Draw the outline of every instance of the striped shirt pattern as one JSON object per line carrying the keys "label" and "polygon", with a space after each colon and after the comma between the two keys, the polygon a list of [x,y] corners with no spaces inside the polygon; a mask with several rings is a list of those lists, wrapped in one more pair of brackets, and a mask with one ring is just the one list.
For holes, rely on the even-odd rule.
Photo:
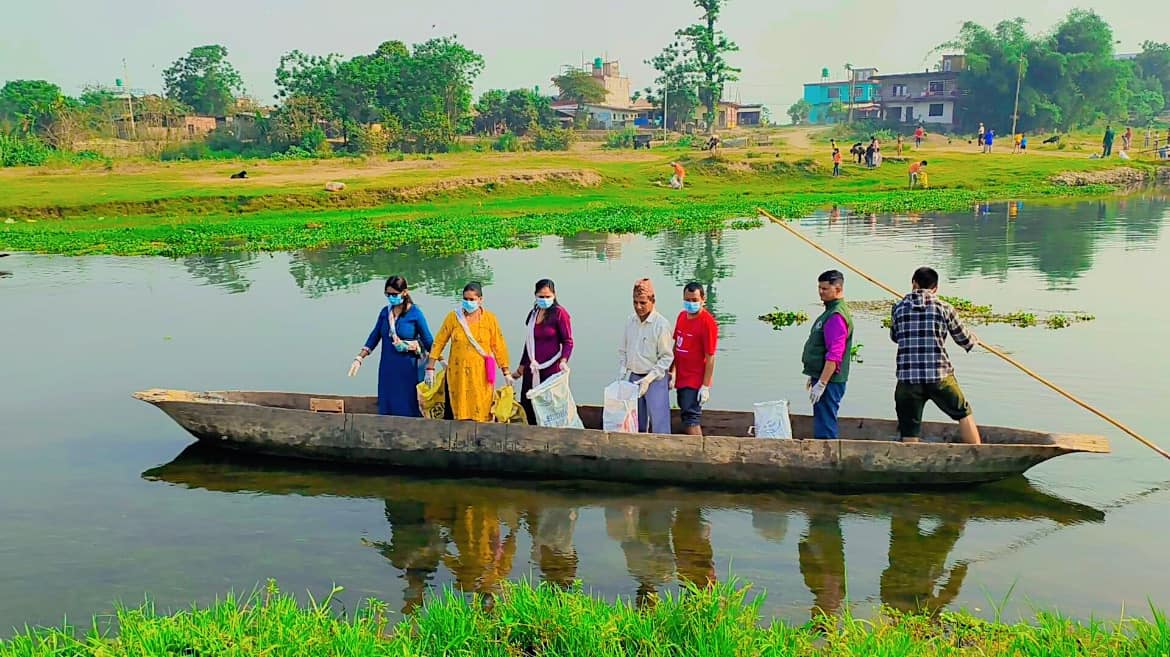
{"label": "striped shirt pattern", "polygon": [[938,382],[953,374],[954,370],[944,345],[946,335],[950,335],[957,345],[969,352],[977,345],[977,338],[962,324],[955,309],[930,291],[916,290],[899,301],[893,308],[890,337],[898,345],[896,361],[896,375],[898,381],[911,384],[918,384]]}

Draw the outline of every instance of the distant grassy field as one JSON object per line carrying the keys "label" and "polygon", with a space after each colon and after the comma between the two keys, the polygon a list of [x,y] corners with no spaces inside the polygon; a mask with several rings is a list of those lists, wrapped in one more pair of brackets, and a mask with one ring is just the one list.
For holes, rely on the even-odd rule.
{"label": "distant grassy field", "polygon": [[[827,139],[813,130],[792,129],[778,132],[774,146],[725,149],[716,157],[692,148],[655,148],[649,151],[607,151],[588,144],[564,153],[458,153],[391,161],[385,158],[274,162],[265,160],[173,163],[118,162],[110,169],[8,169],[0,172],[0,249],[74,254],[95,253],[176,255],[219,250],[273,250],[343,244],[366,248],[388,247],[411,242],[439,251],[514,245],[527,235],[599,230],[649,232],[668,228],[701,229],[720,225],[729,218],[751,216],[760,205],[789,218],[834,205],[865,212],[905,212],[961,209],[986,200],[1053,198],[1110,193],[1112,188],[1100,185],[1070,187],[1053,184],[1050,177],[1064,171],[1092,172],[1120,166],[1119,161],[1088,160],[1084,153],[980,154],[966,145],[936,140],[898,160],[887,143],[885,165],[875,170],[846,163],[841,178],[831,178]],[[932,190],[906,190],[906,169],[911,157],[927,159]],[[687,187],[680,191],[669,189],[670,161],[678,159],[688,168]],[[336,194],[323,191],[325,181],[344,181],[347,189]],[[248,170],[247,180],[231,180],[231,173]]]}

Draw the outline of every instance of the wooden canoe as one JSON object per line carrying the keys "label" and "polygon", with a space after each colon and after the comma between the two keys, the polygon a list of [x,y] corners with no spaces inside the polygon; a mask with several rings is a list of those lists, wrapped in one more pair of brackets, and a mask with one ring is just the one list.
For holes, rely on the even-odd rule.
{"label": "wooden canoe", "polygon": [[[981,427],[984,445],[957,444],[957,424],[924,422],[922,444],[899,443],[894,420],[841,418],[842,440],[778,440],[746,437],[754,420],[752,412],[705,410],[703,436],[610,433],[601,431],[601,408],[581,405],[579,412],[586,429],[557,429],[524,425],[377,416],[376,398],[279,392],[224,391],[200,392],[156,389],[135,393],[134,397],[158,407],[200,441],[250,453],[367,466],[381,466],[459,474],[515,475],[557,479],[589,479],[733,488],[898,489],[961,486],[991,482],[1017,475],[1048,459],[1072,453],[1109,453],[1108,441],[1102,436],[1058,434],[999,427]],[[791,415],[795,436],[811,436],[811,416]]]}

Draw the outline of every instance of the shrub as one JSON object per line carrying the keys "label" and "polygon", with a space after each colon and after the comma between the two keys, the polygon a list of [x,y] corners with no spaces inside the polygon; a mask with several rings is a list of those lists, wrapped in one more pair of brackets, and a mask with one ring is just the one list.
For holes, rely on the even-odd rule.
{"label": "shrub", "polygon": [[492,149],[498,152],[517,152],[521,150],[521,144],[519,139],[513,132],[503,132],[495,141],[492,145]]}
{"label": "shrub", "polygon": [[574,139],[574,133],[568,129],[558,128],[537,128],[532,131],[534,139],[534,146],[537,151],[565,151],[569,149]]}
{"label": "shrub", "polygon": [[332,148],[328,141],[325,132],[319,127],[313,127],[304,134],[301,139],[300,148],[310,152],[317,157],[328,157],[332,155]]}
{"label": "shrub", "polygon": [[369,126],[351,126],[349,133],[349,151],[367,155],[381,154],[387,152],[390,144],[390,135],[387,131],[380,129],[374,129]]}
{"label": "shrub", "polygon": [[632,128],[626,128],[622,130],[610,133],[607,137],[603,148],[615,149],[628,148],[632,148],[634,143],[634,138],[637,133],[636,129]]}
{"label": "shrub", "polygon": [[35,137],[11,135],[0,133],[0,166],[6,167],[21,166],[40,166],[49,158],[53,151],[49,146]]}

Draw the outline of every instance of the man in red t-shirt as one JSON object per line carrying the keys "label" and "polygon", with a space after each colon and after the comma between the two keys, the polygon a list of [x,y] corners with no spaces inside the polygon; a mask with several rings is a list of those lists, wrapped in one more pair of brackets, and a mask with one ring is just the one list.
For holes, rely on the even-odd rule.
{"label": "man in red t-shirt", "polygon": [[714,317],[705,308],[705,291],[700,283],[692,282],[685,285],[683,297],[683,310],[677,317],[674,333],[674,358],[671,377],[672,384],[677,390],[677,399],[685,432],[690,435],[702,435],[701,422],[702,407],[708,402],[713,376],[718,330]]}

